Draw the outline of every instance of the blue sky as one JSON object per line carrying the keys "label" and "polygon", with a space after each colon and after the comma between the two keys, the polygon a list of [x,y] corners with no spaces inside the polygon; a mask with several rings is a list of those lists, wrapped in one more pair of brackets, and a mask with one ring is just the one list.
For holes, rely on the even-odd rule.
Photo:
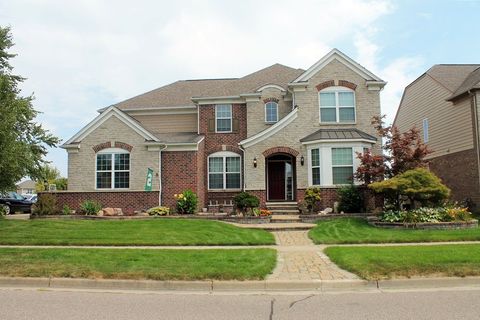
{"label": "blue sky", "polygon": [[[12,62],[16,73],[29,79],[22,86],[24,94],[35,93],[35,107],[44,113],[37,119],[65,141],[97,115],[96,110],[179,79],[229,77],[241,76],[278,62],[293,67],[308,68],[332,48],[336,47],[381,77],[389,82],[382,93],[382,110],[390,120],[394,117],[404,87],[433,65],[440,63],[480,63],[480,42],[477,35],[480,0],[432,1],[344,0],[328,1],[298,0],[294,2],[281,0],[209,1],[109,1],[89,0],[67,1],[45,0],[0,0],[0,26],[11,26],[16,46],[11,50],[19,55]],[[49,151],[48,159],[66,175],[67,171],[67,154],[62,148]]]}

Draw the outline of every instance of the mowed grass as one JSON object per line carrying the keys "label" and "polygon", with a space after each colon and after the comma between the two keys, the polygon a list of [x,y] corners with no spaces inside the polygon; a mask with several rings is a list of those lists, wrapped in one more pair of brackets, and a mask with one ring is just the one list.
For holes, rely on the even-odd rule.
{"label": "mowed grass", "polygon": [[394,243],[417,242],[437,242],[460,241],[469,241],[480,240],[480,228],[468,229],[446,230],[390,229],[375,227],[368,224],[366,220],[357,218],[340,218],[331,220],[323,221],[318,222],[317,226],[309,232],[309,237],[317,244],[347,244],[370,243]]}
{"label": "mowed grass", "polygon": [[99,221],[85,220],[32,220],[26,221],[0,220],[0,244],[7,245],[120,245],[261,245],[276,244],[272,234],[262,230],[244,229],[220,222],[214,221],[179,219],[133,220]]}
{"label": "mowed grass", "polygon": [[164,280],[200,280],[207,279],[230,280],[261,280],[271,273],[276,263],[276,251],[272,249],[208,249],[204,250],[152,249],[69,249],[57,248],[53,249],[33,248],[0,248],[0,275],[15,277],[58,277],[104,279],[141,279]]}
{"label": "mowed grass", "polygon": [[474,244],[451,245],[411,246],[379,247],[329,247],[325,249],[325,253],[330,257],[330,259],[340,267],[356,274],[365,279],[371,280],[420,276],[476,276],[480,275],[480,245]]}

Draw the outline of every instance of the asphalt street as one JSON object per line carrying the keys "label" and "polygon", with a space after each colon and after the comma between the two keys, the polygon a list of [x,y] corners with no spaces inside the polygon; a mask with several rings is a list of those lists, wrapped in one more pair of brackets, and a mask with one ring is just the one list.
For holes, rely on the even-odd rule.
{"label": "asphalt street", "polygon": [[480,301],[480,289],[474,290],[461,289],[438,291],[381,292],[304,294],[293,293],[263,294],[218,294],[114,292],[57,291],[30,289],[11,289],[1,288],[0,293],[0,320],[15,319],[90,319],[113,319],[117,320],[150,319],[270,319],[399,319],[480,319],[478,301]]}

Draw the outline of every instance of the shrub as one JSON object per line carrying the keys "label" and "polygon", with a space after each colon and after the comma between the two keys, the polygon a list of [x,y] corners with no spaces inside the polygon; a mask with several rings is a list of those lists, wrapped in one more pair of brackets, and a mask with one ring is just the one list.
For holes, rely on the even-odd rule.
{"label": "shrub", "polygon": [[190,190],[186,190],[179,194],[175,194],[174,196],[177,201],[176,206],[177,212],[181,214],[192,214],[196,213],[197,208],[198,198],[196,194],[192,191]]}
{"label": "shrub", "polygon": [[147,212],[149,215],[160,216],[165,216],[170,214],[170,208],[165,206],[156,206],[158,207],[154,207],[147,210]]}
{"label": "shrub", "polygon": [[254,208],[258,207],[260,202],[258,198],[257,197],[246,192],[242,192],[235,196],[233,200],[235,208],[245,213],[249,210],[253,211],[253,207]]}
{"label": "shrub", "polygon": [[400,209],[402,196],[407,197],[412,205],[415,206],[415,201],[419,202],[423,206],[440,205],[443,201],[447,199],[450,194],[450,189],[442,184],[441,180],[431,172],[422,168],[416,168],[418,169],[409,170],[388,180],[373,183],[368,186],[376,192],[384,194],[387,199],[398,209]]}
{"label": "shrub", "polygon": [[85,200],[80,206],[80,210],[86,215],[95,215],[102,209],[102,205],[98,202],[93,200]]}
{"label": "shrub", "polygon": [[384,222],[399,222],[411,224],[422,223],[433,223],[455,221],[469,221],[471,218],[471,214],[467,208],[451,206],[449,207],[443,207],[433,208],[423,207],[408,211],[402,210],[398,211],[390,210],[383,213],[380,220]]}
{"label": "shrub", "polygon": [[364,206],[364,202],[363,197],[358,187],[352,184],[353,185],[346,186],[341,188],[337,191],[339,198],[338,211],[348,213],[356,213],[363,212]]}
{"label": "shrub", "polygon": [[317,209],[317,207],[321,199],[321,189],[318,187],[310,187],[308,188],[307,188],[305,193],[304,200],[306,203],[308,211],[311,212],[315,209]]}
{"label": "shrub", "polygon": [[0,205],[0,218],[1,218],[6,215],[6,210],[4,206],[2,205]]}
{"label": "shrub", "polygon": [[65,204],[63,207],[62,212],[63,215],[69,215],[71,212],[71,210],[69,206]]}
{"label": "shrub", "polygon": [[56,201],[56,197],[50,194],[41,194],[43,195],[39,196],[37,201],[32,207],[32,213],[35,215],[41,216],[46,215],[53,215],[58,213],[57,203]]}

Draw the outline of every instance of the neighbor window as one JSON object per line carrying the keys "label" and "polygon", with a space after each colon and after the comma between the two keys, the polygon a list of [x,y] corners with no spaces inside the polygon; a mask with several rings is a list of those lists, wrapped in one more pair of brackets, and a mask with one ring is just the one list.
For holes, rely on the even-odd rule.
{"label": "neighbor window", "polygon": [[215,109],[216,125],[216,132],[232,132],[232,106],[230,105],[216,105]]}
{"label": "neighbor window", "polygon": [[320,169],[320,154],[319,149],[312,149],[311,152],[311,160],[312,180],[312,184],[315,185],[320,185],[320,174],[321,176]]}
{"label": "neighbor window", "polygon": [[239,155],[231,152],[219,152],[209,156],[208,161],[208,181],[209,189],[241,189],[241,159]]}
{"label": "neighbor window", "polygon": [[130,166],[130,154],[123,152],[110,152],[112,153],[103,152],[96,155],[96,189],[122,189],[129,188]]}
{"label": "neighbor window", "polygon": [[320,122],[345,122],[350,123],[355,122],[355,96],[354,91],[341,87],[343,88],[329,88],[319,92],[320,116]]}
{"label": "neighbor window", "polygon": [[429,139],[429,125],[428,118],[424,118],[426,119],[423,119],[423,137],[424,143],[428,143]]}
{"label": "neighbor window", "polygon": [[332,160],[332,171],[333,183],[334,185],[341,184],[348,184],[353,182],[353,153],[352,148],[331,148]]}
{"label": "neighbor window", "polygon": [[274,123],[278,121],[278,104],[275,102],[269,102],[265,104],[265,122],[270,123]]}

